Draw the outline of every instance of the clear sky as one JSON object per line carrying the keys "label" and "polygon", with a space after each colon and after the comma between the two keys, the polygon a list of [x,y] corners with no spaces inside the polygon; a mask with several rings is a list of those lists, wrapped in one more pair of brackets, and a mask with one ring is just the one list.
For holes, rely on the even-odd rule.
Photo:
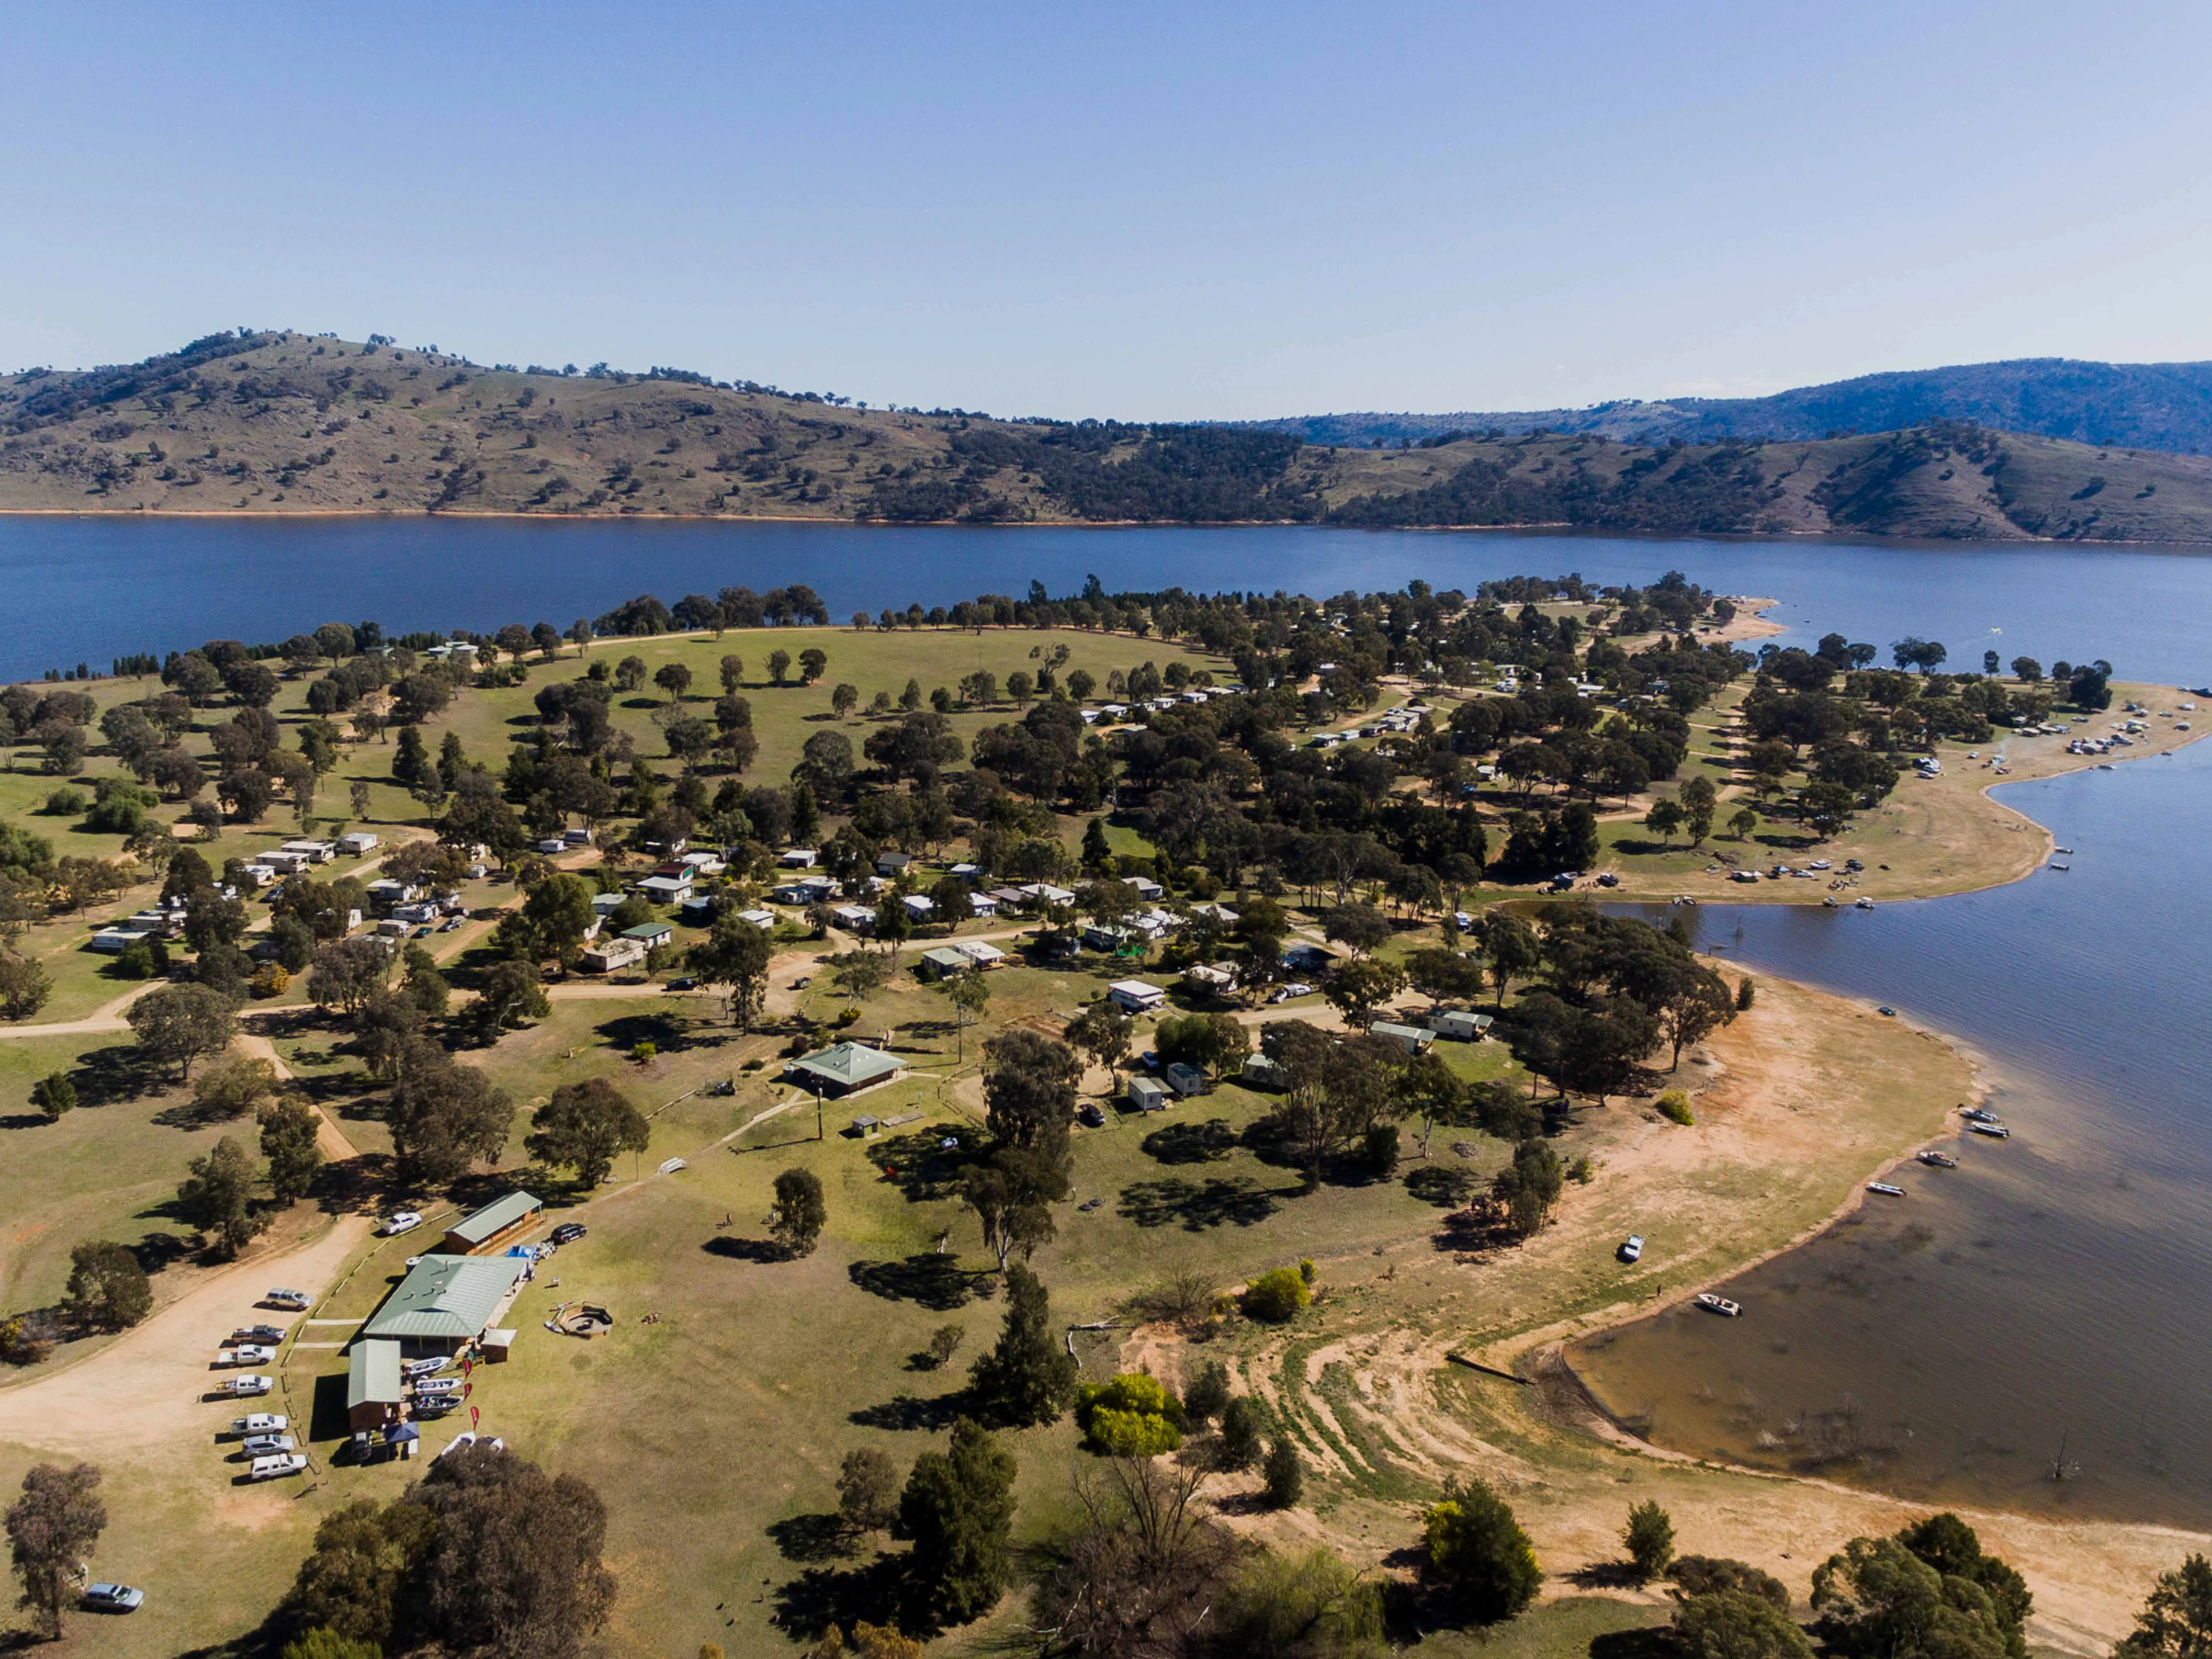
{"label": "clear sky", "polygon": [[1626,396],[1753,393],[1876,370],[2045,354],[2136,361],[2212,358],[2212,7],[2194,3],[1518,4],[747,4],[128,5],[20,3],[0,9],[0,366],[120,362],[235,324],[392,336],[489,362],[662,364],[871,399],[1029,414],[1229,418],[1331,410],[1538,409]]}

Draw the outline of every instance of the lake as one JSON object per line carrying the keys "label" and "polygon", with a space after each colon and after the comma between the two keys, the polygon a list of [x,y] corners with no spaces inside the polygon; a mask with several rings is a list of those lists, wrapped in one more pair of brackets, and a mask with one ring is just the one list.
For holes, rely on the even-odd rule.
{"label": "lake", "polygon": [[1415,578],[1469,590],[1486,578],[1577,571],[1595,582],[1647,582],[1675,568],[1718,592],[1777,596],[1786,602],[1774,617],[1817,634],[1832,629],[1883,646],[1907,632],[1946,641],[1954,666],[1978,666],[1981,653],[2112,661],[2129,675],[2198,683],[2212,673],[2212,558],[2199,551],[1899,544],[1844,541],[1610,537],[1510,532],[1368,532],[1305,527],[1166,528],[863,527],[835,524],[440,518],[185,519],[0,517],[0,678],[27,678],[82,661],[102,672],[118,653],[188,648],[212,637],[271,642],[329,620],[379,620],[390,629],[473,629],[596,616],[642,590],[668,599],[728,586],[813,585],[841,621],[856,610],[946,604],[986,592],[1026,593],[1033,579],[1057,595],[1073,594],[1094,572],[1109,590],[1290,591],[1320,595],[1399,586]]}
{"label": "lake", "polygon": [[[1784,1467],[1789,1443],[1825,1442],[1824,1473],[1921,1496],[2212,1525],[2212,1445],[2202,1433],[2212,1327],[2212,896],[2194,862],[2212,811],[2212,744],[2161,758],[2006,789],[2004,799],[2056,830],[2074,867],[1989,893],[1860,912],[1714,905],[1694,914],[1702,944],[1759,969],[1877,999],[1960,1037],[1990,1058],[2014,1141],[1967,1143],[1957,1172],[1911,1168],[1911,1194],[1736,1281],[1744,1320],[1663,1315],[1581,1355],[1600,1395],[1667,1443]],[[1977,666],[1981,653],[2112,661],[2124,678],[2197,684],[2212,678],[2212,556],[2190,550],[1306,529],[982,529],[623,520],[0,519],[0,675],[191,646],[212,636],[272,641],[326,620],[378,619],[392,629],[474,627],[595,615],[629,595],[811,583],[835,616],[1045,586],[1071,594],[1094,572],[1108,588],[1338,592],[1577,571],[1596,582],[1649,581],[1672,568],[1719,592],[1778,596],[1775,617],[1807,643],[1830,629],[1883,646],[1907,632],[1946,641],[1956,666]]]}

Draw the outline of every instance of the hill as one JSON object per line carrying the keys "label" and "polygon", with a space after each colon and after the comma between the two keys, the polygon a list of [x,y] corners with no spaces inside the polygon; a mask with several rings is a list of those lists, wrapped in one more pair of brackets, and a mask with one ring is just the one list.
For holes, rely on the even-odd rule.
{"label": "hill", "polygon": [[2120,364],[2060,359],[2027,359],[1871,375],[1753,398],[1617,400],[1584,408],[1514,412],[1352,413],[1287,418],[1254,424],[1320,443],[1363,447],[1423,440],[1455,431],[1522,434],[1539,428],[1644,442],[1707,442],[1729,438],[1811,439],[1835,434],[1889,431],[1936,421],[1972,421],[1985,426],[2086,443],[2190,453],[2212,453],[2212,362]]}
{"label": "hill", "polygon": [[1434,435],[1398,449],[1354,448],[1250,426],[1002,422],[962,410],[885,410],[659,369],[640,374],[478,366],[458,356],[288,332],[216,335],[140,364],[0,378],[0,512],[408,513],[763,517],[905,522],[1322,522],[1370,526],[1558,526],[1665,532],[1832,532],[1996,540],[2212,542],[2212,459],[1999,431],[1963,421],[1936,421],[1860,436],[1645,444],[1595,432]]}

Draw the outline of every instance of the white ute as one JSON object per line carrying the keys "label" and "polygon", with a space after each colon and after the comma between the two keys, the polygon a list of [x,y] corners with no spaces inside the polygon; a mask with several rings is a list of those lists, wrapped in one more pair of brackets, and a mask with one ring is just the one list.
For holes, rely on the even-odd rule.
{"label": "white ute", "polygon": [[300,1474],[306,1469],[307,1460],[304,1454],[295,1453],[256,1457],[249,1466],[248,1479],[257,1481],[282,1478]]}

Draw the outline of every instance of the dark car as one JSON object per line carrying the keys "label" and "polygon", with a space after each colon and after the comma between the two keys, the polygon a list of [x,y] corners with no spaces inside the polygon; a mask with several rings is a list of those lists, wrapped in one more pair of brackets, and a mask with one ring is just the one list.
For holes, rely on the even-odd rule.
{"label": "dark car", "polygon": [[1079,1121],[1086,1127],[1096,1128],[1103,1127],[1106,1121],[1103,1111],[1095,1103],[1086,1103],[1078,1113]]}
{"label": "dark car", "polygon": [[687,991],[696,988],[696,981],[692,976],[679,976],[669,980],[666,983],[666,988],[672,992]]}
{"label": "dark car", "polygon": [[562,1224],[554,1229],[550,1236],[551,1242],[559,1245],[565,1245],[585,1237],[588,1229],[582,1224],[570,1222]]}

